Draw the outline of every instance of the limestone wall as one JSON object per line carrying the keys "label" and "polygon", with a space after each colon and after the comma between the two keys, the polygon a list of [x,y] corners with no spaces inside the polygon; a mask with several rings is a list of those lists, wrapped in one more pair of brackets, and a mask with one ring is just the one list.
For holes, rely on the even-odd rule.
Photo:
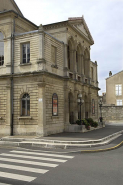
{"label": "limestone wall", "polygon": [[[37,130],[38,120],[38,86],[36,82],[34,81],[36,80],[35,78],[31,78],[27,77],[28,78],[15,78],[14,81],[14,133],[17,135],[32,134],[36,134]],[[27,118],[21,117],[21,100],[22,96],[26,93],[28,93],[30,96],[30,117]]]}
{"label": "limestone wall", "polygon": [[[15,38],[14,51],[15,55],[14,56],[14,72],[17,73],[25,72],[29,71],[28,72],[37,70],[37,62],[36,64],[38,57],[39,50],[38,46],[38,42],[39,38],[38,34],[25,34],[27,35],[18,36]],[[30,65],[26,64],[28,65],[21,65],[22,63],[22,44],[24,44],[25,43],[30,43]]]}
{"label": "limestone wall", "polygon": [[[61,76],[63,76],[64,60],[64,45],[60,42],[55,39],[54,39],[50,36],[47,34],[45,34],[44,52],[44,54],[46,62],[46,68],[48,71],[49,72],[60,75]],[[51,46],[57,47],[56,48],[56,66],[57,66],[56,68],[52,66],[54,65],[51,60]]]}
{"label": "limestone wall", "polygon": [[102,109],[102,117],[103,117],[105,121],[123,121],[123,106],[110,106],[106,105],[108,106],[103,106]]}
{"label": "limestone wall", "polygon": [[[46,135],[62,132],[63,132],[64,128],[64,81],[56,78],[47,77],[46,82],[45,92],[46,104],[46,118],[45,135]],[[52,97],[54,93],[56,93],[58,97],[58,116],[53,116],[52,113]]]}

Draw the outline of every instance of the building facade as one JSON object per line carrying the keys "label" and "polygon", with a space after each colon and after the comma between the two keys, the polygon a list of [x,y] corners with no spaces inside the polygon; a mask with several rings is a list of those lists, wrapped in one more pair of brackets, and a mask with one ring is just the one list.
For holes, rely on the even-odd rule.
{"label": "building facade", "polygon": [[122,106],[123,104],[123,79],[122,81],[123,77],[123,71],[121,71],[116,74],[112,75],[112,72],[109,73],[109,77],[106,80],[106,104],[113,104],[117,106]]}
{"label": "building facade", "polygon": [[68,131],[69,125],[77,120],[80,114],[77,102],[77,97],[79,93],[82,93],[84,101],[82,108],[82,118],[91,117],[96,121],[98,118],[98,85],[97,62],[92,62],[90,59],[90,48],[94,43],[94,42],[86,23],[83,17],[77,18],[71,18],[66,21],[42,26],[43,25],[38,26],[26,19],[21,12],[14,1],[15,0],[4,0],[4,4],[0,5],[0,134],[7,135],[39,135],[44,136],[65,131]]}
{"label": "building facade", "polygon": [[123,75],[123,71],[121,71],[113,75],[112,74],[111,70],[109,73],[109,77],[107,78],[106,79],[106,102],[105,99],[105,93],[102,97],[103,103],[102,109],[102,113],[103,119],[107,122],[113,122],[117,123],[119,122],[123,122],[123,112],[122,114],[123,106],[123,81],[122,83]]}

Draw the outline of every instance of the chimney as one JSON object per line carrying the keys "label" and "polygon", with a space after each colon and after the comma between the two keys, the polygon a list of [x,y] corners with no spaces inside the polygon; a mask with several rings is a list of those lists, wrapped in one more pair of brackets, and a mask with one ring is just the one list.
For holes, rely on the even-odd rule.
{"label": "chimney", "polygon": [[109,75],[110,76],[112,76],[112,72],[110,70]]}

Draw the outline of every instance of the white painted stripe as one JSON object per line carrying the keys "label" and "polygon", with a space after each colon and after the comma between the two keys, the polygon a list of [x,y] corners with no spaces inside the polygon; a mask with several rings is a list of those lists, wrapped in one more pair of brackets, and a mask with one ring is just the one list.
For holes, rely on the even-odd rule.
{"label": "white painted stripe", "polygon": [[31,182],[32,181],[37,178],[35,177],[28,176],[15,174],[12,173],[0,172],[0,177],[2,177],[12,179],[23,181]]}
{"label": "white painted stripe", "polygon": [[20,160],[8,158],[2,158],[0,157],[1,162],[2,161],[5,161],[17,163],[27,164],[34,165],[42,166],[51,167],[56,167],[59,165],[47,163],[36,162],[23,160]]}
{"label": "white painted stripe", "polygon": [[12,184],[1,183],[0,181],[0,185],[10,185]]}
{"label": "white painted stripe", "polygon": [[39,155],[43,156],[41,155],[45,156],[49,156],[61,158],[70,158],[71,159],[75,157],[73,156],[60,155],[54,154],[40,153],[32,152],[18,151],[13,151],[15,150],[9,152],[16,153],[29,154],[37,155],[41,156]]}
{"label": "white painted stripe", "polygon": [[1,154],[0,155],[1,156],[7,156],[11,157],[24,158],[31,159],[42,160],[51,161],[58,162],[62,162],[63,163],[67,161],[68,160],[56,159],[50,158],[38,157],[28,156],[30,155],[27,156],[23,155],[11,154],[7,154],[3,153]]}
{"label": "white painted stripe", "polygon": [[[0,164],[0,168],[14,169],[15,170],[24,171],[36,173],[40,173],[43,174],[49,171],[50,170],[45,170],[36,168],[32,168],[28,167],[18,166],[6,164]],[[1,184],[0,183],[0,185],[1,185]]]}

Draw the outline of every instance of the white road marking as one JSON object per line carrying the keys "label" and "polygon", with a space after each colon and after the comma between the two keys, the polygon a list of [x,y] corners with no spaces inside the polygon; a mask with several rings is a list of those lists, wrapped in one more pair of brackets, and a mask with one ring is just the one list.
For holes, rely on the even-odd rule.
{"label": "white road marking", "polygon": [[1,183],[0,181],[0,185],[10,185],[12,184]]}
{"label": "white road marking", "polygon": [[[0,164],[0,168],[14,169],[15,170],[24,171],[36,173],[40,173],[43,174],[49,171],[50,170],[47,170],[35,168],[26,167],[13,165],[5,164]],[[1,185],[1,182],[0,184]]]}
{"label": "white road marking", "polygon": [[3,153],[1,154],[0,155],[1,156],[7,156],[12,157],[23,158],[32,159],[41,160],[50,161],[59,162],[63,162],[61,163],[67,162],[67,160],[57,159],[50,158],[40,157],[28,156],[30,155],[27,156],[23,155],[11,154],[7,154]]}
{"label": "white road marking", "polygon": [[3,161],[11,162],[20,163],[34,165],[42,166],[51,167],[56,167],[59,165],[47,163],[36,162],[23,160],[20,160],[8,158],[1,158],[0,156],[0,160]]}
{"label": "white road marking", "polygon": [[23,181],[30,182],[34,180],[35,179],[37,178],[35,177],[28,176],[15,174],[12,173],[0,172],[0,177],[2,177],[12,179]]}
{"label": "white road marking", "polygon": [[30,154],[41,156],[43,155],[44,156],[49,156],[61,158],[67,158],[71,159],[75,157],[73,156],[60,155],[54,154],[40,153],[32,152],[18,151],[12,150],[14,151],[10,151],[10,152],[15,153]]}

